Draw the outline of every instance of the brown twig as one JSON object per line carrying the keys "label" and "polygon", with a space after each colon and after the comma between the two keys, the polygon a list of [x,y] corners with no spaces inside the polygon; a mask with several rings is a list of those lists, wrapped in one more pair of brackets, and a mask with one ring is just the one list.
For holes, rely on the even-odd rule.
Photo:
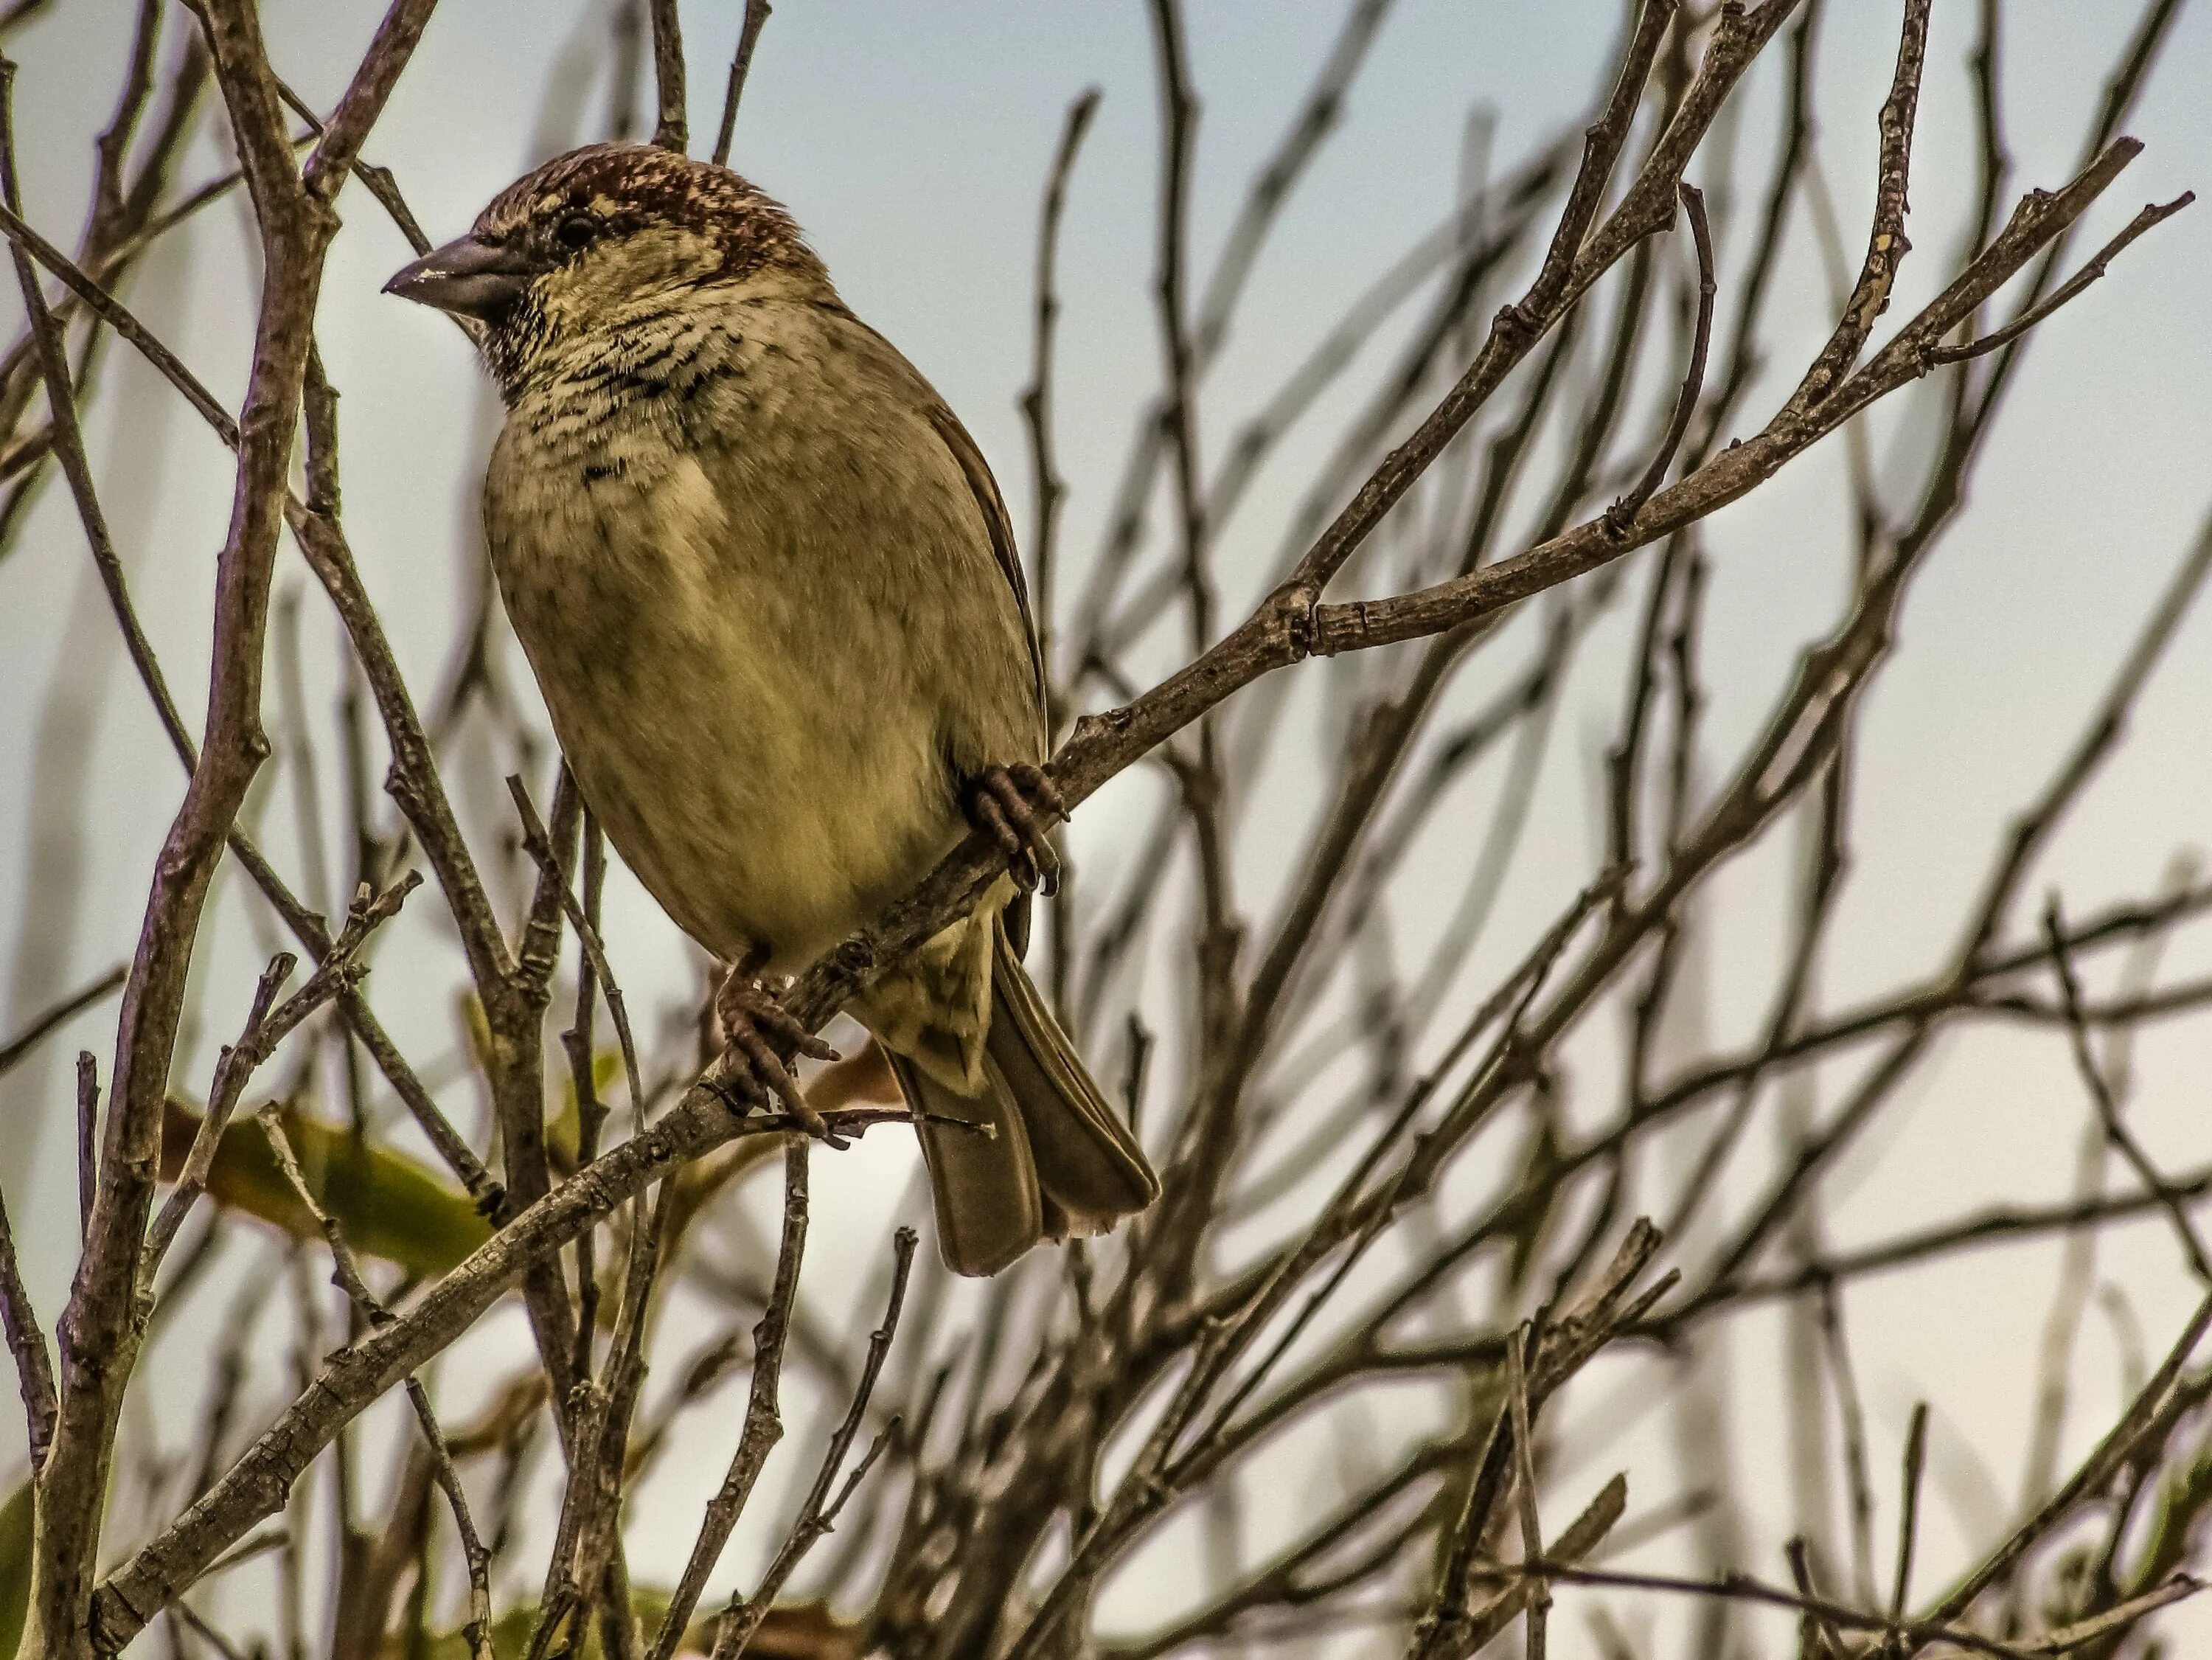
{"label": "brown twig", "polygon": [[380,894],[357,894],[344,927],[307,982],[279,1005],[274,1000],[295,965],[289,953],[280,953],[264,973],[240,1040],[222,1050],[205,1110],[171,1195],[149,1229],[142,1273],[149,1286],[174,1238],[207,1183],[220,1143],[253,1072],[273,1054],[284,1037],[337,996],[360,973],[356,958],[376,930],[395,915],[421,879],[410,871]]}
{"label": "brown twig", "polygon": [[[76,392],[69,367],[62,330],[46,303],[31,258],[21,238],[10,238],[10,252],[48,396],[53,442],[100,575],[125,635],[126,648],[141,678],[153,696],[167,733],[190,769],[198,764],[194,746],[181,721],[149,642],[125,596],[121,565],[93,480],[76,414]],[[13,139],[12,94],[15,65],[0,58],[0,199],[10,216],[20,216],[21,204]]]}
{"label": "brown twig", "polygon": [[[1908,1600],[1914,1556],[1917,1541],[1923,1475],[1924,1472],[1928,1419],[1928,1405],[1923,1402],[1915,1405],[1906,1440],[1904,1456],[1897,1556],[1888,1608],[1888,1620],[1893,1629],[1901,1628]],[[1885,1651],[1892,1645],[1885,1639]]]}
{"label": "brown twig", "polygon": [[769,0],[745,0],[745,10],[732,63],[713,155],[714,162],[720,167],[728,164],[736,117],[758,40],[773,9]]}
{"label": "brown twig", "polygon": [[706,1584],[751,1494],[769,1453],[782,1434],[779,1386],[808,1223],[808,1140],[799,1136],[786,1144],[783,1224],[773,1286],[754,1332],[754,1351],[748,1402],[739,1442],[722,1484],[705,1510],[699,1535],[649,1651],[653,1660],[670,1660],[690,1624]]}
{"label": "brown twig", "polygon": [[[410,1374],[404,1383],[430,1462],[434,1480],[448,1501],[462,1544],[470,1585],[470,1618],[462,1629],[471,1660],[493,1660],[488,1553],[477,1532],[453,1456],[421,1380]],[[373,1328],[390,1324],[392,1314],[369,1288],[339,1225],[318,1202],[292,1148],[280,1109],[271,1103],[255,1114],[289,1189],[321,1230],[332,1258],[335,1280],[365,1323]]]}
{"label": "brown twig", "polygon": [[[416,255],[428,253],[433,246],[400,194],[390,168],[374,165],[357,155],[351,161],[351,170],[387,213]],[[280,98],[305,124],[312,138],[325,137],[327,131],[309,106],[280,77],[276,83]]]}
{"label": "brown twig", "polygon": [[677,0],[650,0],[652,44],[657,101],[657,120],[653,143],[681,155],[688,149],[688,125],[684,50]]}
{"label": "brown twig", "polygon": [[2148,1192],[2160,1197],[2191,1268],[2200,1282],[2212,1288],[2212,1262],[2182,1200],[2173,1194],[2126,1122],[2112,1085],[2092,1050],[2079,986],[2066,944],[2064,923],[2059,901],[2054,892],[2044,915],[2044,929],[2061,996],[2074,1062],[2094,1105],[2107,1142],[2119,1152]]}
{"label": "brown twig", "polygon": [[634,1112],[643,1115],[647,1098],[625,1001],[596,926],[562,871],[551,834],[540,818],[520,775],[510,775],[505,782],[524,827],[524,848],[538,865],[544,881],[556,885],[558,903],[574,928],[607,1005],[616,1029]]}
{"label": "brown twig", "polygon": [[831,1438],[821,1467],[794,1522],[751,1598],[735,1592],[720,1617],[713,1650],[713,1660],[739,1660],[790,1577],[813,1544],[828,1531],[886,1444],[889,1431],[879,1435],[831,1501],[831,1487],[860,1428],[897,1327],[918,1237],[912,1229],[902,1227],[896,1231],[891,1283],[884,1319],[870,1337],[860,1379],[845,1417]]}
{"label": "brown twig", "polygon": [[2105,275],[2112,259],[2147,231],[2193,204],[2196,193],[2188,191],[2166,204],[2147,205],[2082,268],[2079,273],[2001,328],[1978,338],[1951,346],[1936,347],[1930,355],[1936,363],[1946,364],[1967,361],[2009,346]]}
{"label": "brown twig", "polygon": [[2097,1493],[2150,1437],[2160,1432],[2180,1397],[2185,1366],[2212,1325],[2212,1297],[2198,1305],[2160,1365],[2069,1480],[1948,1591],[1926,1616],[1930,1621],[1948,1622],[1961,1617],[1989,1588],[2009,1572],[2021,1558],[2063,1523],[2086,1498]]}
{"label": "brown twig", "polygon": [[1858,277],[1833,333],[1791,396],[1787,408],[1801,411],[1815,406],[1844,382],[1870,334],[1876,319],[1887,307],[1899,265],[1911,246],[1904,234],[1912,142],[1933,0],[1905,0],[1903,25],[1892,88],[1879,115],[1880,146],[1875,205],[1867,252]]}
{"label": "brown twig", "polygon": [[[2021,1660],[2024,1656],[2059,1653],[2090,1639],[2075,1627],[2067,1627],[2014,1643],[1994,1639],[1948,1620],[1929,1619],[1897,1622],[1844,1605],[1771,1586],[1744,1573],[1728,1573],[1709,1580],[1582,1567],[1547,1561],[1523,1567],[1524,1572],[1540,1572],[1561,1583],[1605,1589],[1633,1590],[1761,1604],[1812,1614],[1826,1625],[1918,1646],[1936,1642],[2002,1660]],[[2102,1632],[2123,1626],[2197,1589],[2193,1583],[2185,1583],[2180,1588],[2130,1609],[2125,1620],[2097,1627]]]}
{"label": "brown twig", "polygon": [[1036,594],[1035,616],[1048,691],[1058,686],[1054,648],[1056,627],[1057,531],[1066,489],[1055,459],[1053,425],[1054,339],[1060,307],[1056,282],[1059,236],[1067,187],[1079,149],[1097,111],[1101,94],[1096,86],[1085,89],[1070,106],[1048,179],[1041,208],[1036,261],[1036,298],[1033,325],[1031,380],[1019,400],[1029,433],[1036,504],[1030,547]]}
{"label": "brown twig", "polygon": [[[1524,1327],[1506,1347],[1505,1384],[1514,1446],[1516,1515],[1521,1534],[1524,1563],[1540,1562],[1546,1557],[1537,1507],[1532,1412],[1524,1356],[1538,1338],[1537,1329]],[[1547,1651],[1547,1627],[1552,1600],[1548,1581],[1538,1572],[1531,1575],[1525,1599],[1525,1650],[1528,1660],[1544,1660]]]}
{"label": "brown twig", "polygon": [[3,1075],[57,1029],[119,988],[125,981],[128,969],[120,965],[31,1018],[20,1031],[0,1044],[0,1075]]}
{"label": "brown twig", "polygon": [[98,1110],[100,1094],[96,1060],[90,1051],[80,1051],[76,1061],[76,1166],[81,1239],[88,1235],[99,1186]]}
{"label": "brown twig", "polygon": [[42,1465],[52,1440],[58,1408],[58,1395],[52,1361],[46,1338],[21,1276],[17,1249],[3,1199],[0,1196],[0,1320],[15,1364],[26,1416],[30,1468],[34,1477]]}
{"label": "brown twig", "polygon": [[1702,390],[1717,287],[1711,237],[1702,193],[1686,183],[1677,186],[1691,226],[1698,273],[1697,315],[1688,366],[1674,410],[1659,450],[1636,486],[1607,510],[1605,522],[1610,526],[1624,528],[1662,484],[1686,432]]}
{"label": "brown twig", "polygon": [[[1348,92],[1394,0],[1352,0],[1336,38],[1292,118],[1253,178],[1200,300],[1193,341],[1200,370],[1210,364],[1225,341],[1231,321],[1267,240],[1327,138],[1340,120]],[[1085,615],[1102,617],[1137,550],[1165,441],[1166,408],[1158,400],[1140,416],[1115,498],[1104,545],[1096,563],[1083,608]]]}

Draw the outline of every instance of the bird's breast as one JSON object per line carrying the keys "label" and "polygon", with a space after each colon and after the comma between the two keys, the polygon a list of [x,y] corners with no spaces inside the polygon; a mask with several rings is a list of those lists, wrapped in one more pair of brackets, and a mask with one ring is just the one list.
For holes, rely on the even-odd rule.
{"label": "bird's breast", "polygon": [[486,525],[500,587],[581,791],[628,864],[685,931],[726,958],[768,944],[780,966],[800,964],[868,919],[950,848],[961,829],[927,698],[917,695],[910,641],[882,611],[828,581],[808,543],[806,504],[790,505],[772,466],[748,464],[742,446],[687,441],[681,422],[617,403],[586,421],[571,411],[540,428],[509,426],[487,483]]}

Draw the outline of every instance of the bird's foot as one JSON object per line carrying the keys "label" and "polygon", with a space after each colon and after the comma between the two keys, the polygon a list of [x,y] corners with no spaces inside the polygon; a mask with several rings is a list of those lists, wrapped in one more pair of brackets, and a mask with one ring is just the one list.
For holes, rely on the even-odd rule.
{"label": "bird's foot", "polygon": [[750,1107],[766,1106],[771,1097],[780,1098],[813,1134],[821,1133],[822,1120],[788,1066],[787,1056],[800,1055],[831,1062],[842,1059],[837,1051],[811,1032],[785,1008],[760,976],[761,958],[752,957],[732,966],[715,995],[715,1009],[723,1033],[722,1079]]}
{"label": "bird's foot", "polygon": [[971,822],[993,837],[1006,854],[1014,880],[1024,891],[1040,888],[1048,895],[1057,890],[1060,862],[1046,834],[1052,822],[1066,817],[1066,803],[1055,784],[1037,767],[1028,763],[988,768],[973,781],[966,806]]}

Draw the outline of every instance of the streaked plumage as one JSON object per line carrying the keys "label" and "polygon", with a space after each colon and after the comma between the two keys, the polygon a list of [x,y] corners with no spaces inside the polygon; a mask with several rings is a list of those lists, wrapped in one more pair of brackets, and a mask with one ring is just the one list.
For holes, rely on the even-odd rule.
{"label": "streaked plumage", "polygon": [[[989,769],[1042,760],[1047,743],[1039,669],[1006,516],[979,452],[917,370],[848,308],[782,210],[732,173],[650,149],[599,146],[556,160],[501,194],[465,238],[394,280],[437,305],[441,282],[486,323],[483,350],[508,408],[484,484],[485,526],[498,583],[580,787],[626,863],[684,930],[727,962],[759,955],[777,973],[801,967],[908,890],[967,832],[966,796]],[[994,1136],[925,1126],[945,1253],[963,1272],[994,1272],[1043,1236],[1094,1230],[1151,1201],[1151,1171],[1027,981],[1001,922],[1015,890],[1002,879],[974,913],[873,988],[852,1011],[878,1036],[915,1107],[994,1126]]]}

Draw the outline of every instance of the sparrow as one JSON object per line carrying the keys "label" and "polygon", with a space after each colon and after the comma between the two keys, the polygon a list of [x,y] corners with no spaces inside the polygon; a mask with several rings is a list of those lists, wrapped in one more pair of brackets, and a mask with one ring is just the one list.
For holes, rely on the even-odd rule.
{"label": "sparrow", "polygon": [[848,307],[786,209],[734,172],[652,146],[599,144],[556,157],[497,195],[464,236],[404,267],[386,290],[455,316],[475,338],[507,412],[483,485],[483,526],[495,580],[578,788],[617,852],[678,927],[731,967],[717,998],[730,1071],[756,1103],[773,1093],[805,1110],[782,1051],[835,1058],[776,1003],[774,986],[883,912],[977,826],[998,840],[1011,866],[973,908],[852,1002],[912,1110],[930,1177],[942,1256],[959,1274],[995,1274],[1044,1239],[1102,1231],[1158,1196],[1156,1176],[1023,968],[1030,891],[1057,872],[1045,830],[1063,809],[1048,780],[1043,669],[1009,518],[981,450],[921,374]]}

